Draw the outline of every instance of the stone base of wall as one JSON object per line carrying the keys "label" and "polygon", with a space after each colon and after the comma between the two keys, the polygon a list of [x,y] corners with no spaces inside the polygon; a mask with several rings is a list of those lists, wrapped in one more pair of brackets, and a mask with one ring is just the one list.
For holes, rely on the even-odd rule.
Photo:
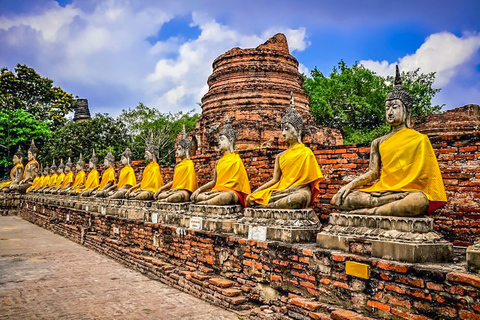
{"label": "stone base of wall", "polygon": [[[231,234],[222,234],[205,231],[184,230],[180,233],[178,226],[122,218],[105,214],[88,212],[84,210],[24,200],[19,204],[18,213],[22,218],[104,254],[146,275],[220,306],[241,312],[243,317],[255,319],[364,319],[369,317],[383,319],[480,319],[480,277],[467,271],[465,262],[438,264],[415,264],[395,262],[354,254],[318,248],[315,244],[289,244],[276,241],[265,241],[247,240]],[[347,263],[357,262],[370,271],[366,279],[347,273]]]}

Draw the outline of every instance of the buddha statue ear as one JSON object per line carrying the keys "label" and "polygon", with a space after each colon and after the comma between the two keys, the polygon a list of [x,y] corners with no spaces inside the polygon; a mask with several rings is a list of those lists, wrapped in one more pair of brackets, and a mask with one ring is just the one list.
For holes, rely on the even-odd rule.
{"label": "buddha statue ear", "polygon": [[406,127],[409,128],[411,128],[411,114],[407,107],[404,104],[404,118],[405,122],[404,122]]}

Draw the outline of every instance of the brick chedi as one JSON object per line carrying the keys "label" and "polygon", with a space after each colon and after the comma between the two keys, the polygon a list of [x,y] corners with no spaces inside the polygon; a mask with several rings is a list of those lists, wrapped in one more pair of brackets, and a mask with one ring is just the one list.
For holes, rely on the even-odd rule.
{"label": "brick chedi", "polygon": [[306,126],[310,129],[305,138],[306,143],[315,143],[327,145],[336,145],[344,143],[341,134],[337,129],[313,127],[314,121],[309,110],[309,98],[302,86],[303,78],[298,69],[299,62],[290,54],[286,38],[283,34],[277,34],[258,47],[246,49],[234,48],[216,58],[213,63],[213,71],[208,80],[209,90],[202,99],[202,113],[198,121],[194,134],[197,154],[203,154],[213,150],[216,143],[216,134],[228,115],[234,121],[233,123],[237,130],[237,150],[266,146],[278,147],[282,142],[280,124],[281,118],[290,103],[290,96],[293,91],[296,107],[302,116]]}

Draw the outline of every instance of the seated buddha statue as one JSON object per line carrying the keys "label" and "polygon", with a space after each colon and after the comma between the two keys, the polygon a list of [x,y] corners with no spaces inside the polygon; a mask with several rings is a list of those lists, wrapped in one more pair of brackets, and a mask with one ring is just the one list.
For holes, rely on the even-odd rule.
{"label": "seated buddha statue", "polygon": [[75,166],[75,171],[76,171],[74,180],[73,181],[70,185],[71,186],[66,187],[60,192],[58,193],[62,194],[77,195],[77,190],[85,185],[86,177],[85,171],[84,170],[85,164],[82,153],[80,153],[79,158]]}
{"label": "seated buddha statue", "polygon": [[104,197],[108,196],[108,191],[111,186],[114,185],[116,180],[114,167],[115,159],[113,155],[110,150],[104,159],[104,164],[106,168],[102,174],[101,180],[99,185],[88,194],[96,197]]}
{"label": "seated buddha statue", "polygon": [[189,153],[191,145],[188,137],[185,132],[185,127],[183,127],[183,131],[182,138],[178,141],[176,151],[176,157],[180,159],[180,161],[175,167],[173,180],[162,187],[155,193],[155,198],[161,202],[171,202],[175,203],[182,202],[188,202],[192,193],[198,188],[196,176],[193,162],[189,157]]}
{"label": "seated buddha statue", "polygon": [[[390,133],[372,141],[369,167],[368,171],[341,188],[332,199],[332,203],[335,207],[353,214],[413,217],[424,215],[445,204],[447,200],[442,178],[435,154],[428,137],[410,128],[410,116],[414,100],[401,83],[399,70],[397,65],[395,84],[391,92],[387,95],[385,104],[386,120],[392,129]],[[364,186],[378,180],[371,187]]]}
{"label": "seated buddha statue", "polygon": [[[23,161],[23,153],[21,147],[22,146],[19,146],[16,152],[13,156],[13,161],[14,165],[12,169],[10,171],[10,180],[2,183],[0,183],[0,191],[7,192],[11,190],[15,187],[22,181],[24,168],[22,161]],[[9,188],[12,187],[12,189]]]}
{"label": "seated buddha statue", "polygon": [[59,187],[52,191],[52,193],[61,194],[62,194],[62,191],[66,190],[66,189],[71,187],[73,183],[73,177],[74,177],[72,169],[73,168],[73,164],[70,157],[69,157],[66,164],[65,164],[63,181]]}
{"label": "seated buddha statue", "polygon": [[149,164],[143,169],[142,178],[141,182],[135,185],[129,190],[125,193],[125,199],[144,200],[150,200],[154,198],[155,193],[164,183],[160,170],[160,167],[158,163],[159,153],[159,149],[155,142],[154,137],[152,132],[146,142],[145,159]]}
{"label": "seated buddha statue", "polygon": [[125,198],[126,193],[136,184],[136,180],[135,173],[130,163],[131,163],[132,151],[127,147],[121,156],[121,163],[124,167],[120,171],[118,182],[117,184],[113,184],[108,190],[107,196],[112,199],[121,199]]}
{"label": "seated buddha statue", "polygon": [[61,159],[60,163],[57,169],[57,176],[55,182],[55,184],[51,187],[45,190],[44,192],[47,193],[54,193],[58,190],[59,190],[65,178],[65,164],[63,163],[63,159]]}
{"label": "seated buddha statue", "polygon": [[241,204],[245,207],[245,198],[251,191],[247,174],[242,161],[238,154],[234,153],[234,149],[236,137],[236,133],[228,117],[223,128],[219,133],[218,140],[218,147],[223,154],[220,160],[216,163],[215,167],[213,180],[195,190],[190,198],[192,202],[204,205],[230,205]]}
{"label": "seated buddha statue", "polygon": [[[79,196],[86,197],[90,196],[94,190],[96,190],[99,186],[100,185],[99,180],[99,174],[97,170],[97,167],[98,159],[95,153],[95,149],[94,151],[93,149],[92,156],[89,161],[89,167],[90,171],[88,175],[84,184],[77,187],[75,191]],[[84,166],[83,164],[82,167]]]}
{"label": "seated buddha statue", "polygon": [[[50,170],[47,164],[43,169],[43,173],[42,174],[41,179],[37,187],[29,191],[30,192],[37,193],[41,190],[46,187],[48,183],[50,178],[50,173],[49,175]],[[27,190],[28,192],[28,189]]]}
{"label": "seated buddha statue", "polygon": [[303,128],[303,123],[302,118],[295,108],[293,97],[293,92],[290,105],[281,121],[283,136],[289,147],[286,151],[282,152],[276,156],[274,170],[272,179],[260,187],[248,196],[248,205],[253,205],[257,204],[268,208],[287,209],[303,209],[308,207],[312,203],[319,191],[319,185],[323,176],[312,150],[304,145],[301,141]]}
{"label": "seated buddha statue", "polygon": [[45,178],[43,166],[41,163],[40,166],[39,174],[34,180],[32,184],[28,189],[27,187],[26,193],[31,192],[41,187],[42,184]]}
{"label": "seated buddha statue", "polygon": [[47,176],[47,180],[45,186],[39,189],[37,192],[45,193],[46,190],[50,188],[55,186],[58,175],[57,172],[57,167],[55,161],[55,159],[53,159],[52,162],[52,164],[49,169],[49,175]]}
{"label": "seated buddha statue", "polygon": [[28,158],[28,162],[25,166],[25,168],[23,172],[22,179],[18,184],[14,186],[10,186],[10,190],[11,189],[18,192],[24,192],[32,185],[33,181],[37,176],[40,169],[40,165],[36,158],[38,154],[39,150],[36,146],[33,139],[27,153]]}

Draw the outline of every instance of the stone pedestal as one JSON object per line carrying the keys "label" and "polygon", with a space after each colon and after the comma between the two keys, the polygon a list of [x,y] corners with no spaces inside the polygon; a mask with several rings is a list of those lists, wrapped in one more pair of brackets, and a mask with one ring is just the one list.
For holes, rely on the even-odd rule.
{"label": "stone pedestal", "polygon": [[279,241],[291,243],[302,242],[310,242],[315,241],[316,234],[320,229],[321,225],[317,216],[312,209],[298,209],[296,210],[288,209],[250,208],[244,209],[244,216],[234,226],[234,232],[239,235],[251,238],[255,238],[255,233],[258,232],[261,238],[265,232],[266,239],[256,239],[259,240],[266,240]]}
{"label": "stone pedestal", "polygon": [[20,203],[20,202],[24,195],[17,193],[11,192],[3,192],[1,193],[0,194],[0,215],[15,215],[16,213],[17,207]]}
{"label": "stone pedestal", "polygon": [[317,235],[317,245],[324,248],[333,249],[338,249],[348,252],[358,253],[358,248],[362,248],[362,253],[369,254],[373,257],[414,263],[437,262],[447,262],[452,261],[453,245],[445,240],[441,235],[433,230],[433,218],[417,218],[359,215],[344,213],[331,213],[329,224]]}
{"label": "stone pedestal", "polygon": [[475,245],[471,246],[468,247],[466,253],[466,257],[468,269],[469,271],[476,272],[480,273],[480,243],[476,243]]}
{"label": "stone pedestal", "polygon": [[243,209],[241,205],[218,206],[202,205],[197,205],[193,204],[189,206],[189,210],[180,216],[179,225],[183,227],[190,228],[191,224],[191,221],[195,221],[196,229],[201,230],[226,233],[233,233],[234,225],[239,218],[243,216]]}
{"label": "stone pedestal", "polygon": [[146,221],[156,223],[160,223],[174,225],[179,225],[181,217],[187,212],[192,202],[180,203],[173,203],[157,202],[153,202],[150,213]]}

